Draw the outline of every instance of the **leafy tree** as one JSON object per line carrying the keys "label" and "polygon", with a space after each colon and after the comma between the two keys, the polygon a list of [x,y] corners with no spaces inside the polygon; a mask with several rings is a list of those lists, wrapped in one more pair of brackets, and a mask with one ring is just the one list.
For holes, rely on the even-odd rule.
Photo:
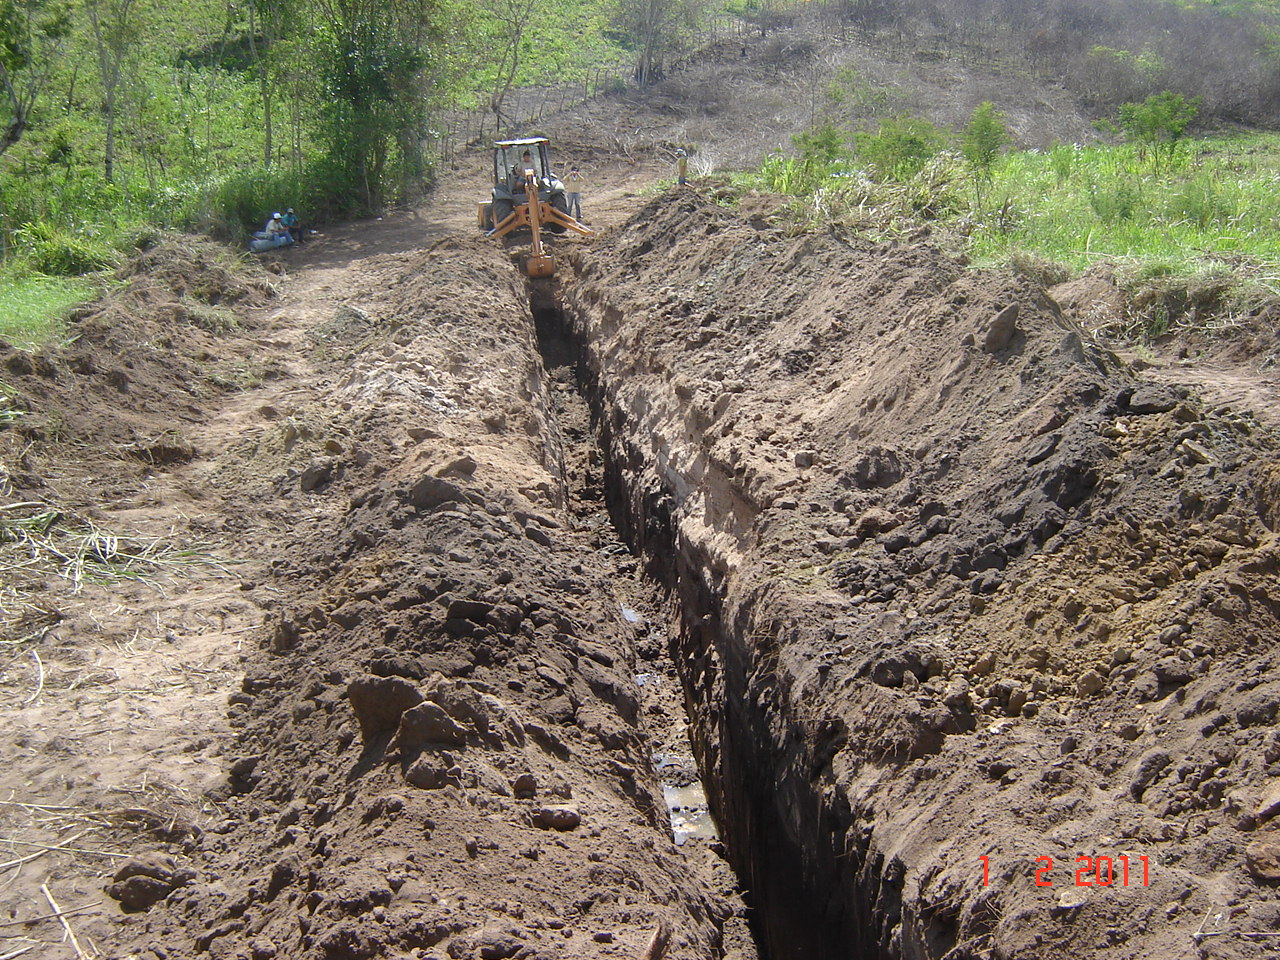
{"label": "leafy tree", "polygon": [[1004,124],[1004,117],[991,102],[984,102],[976,108],[962,136],[961,151],[974,177],[974,186],[980,202],[986,186],[991,183],[995,162],[1003,148],[1010,143],[1011,139]]}
{"label": "leafy tree", "polygon": [[[264,142],[263,147],[264,165],[270,167],[273,158],[274,140],[273,106],[275,101],[275,87],[272,76],[273,53],[276,47],[285,35],[288,21],[300,14],[288,0],[249,0],[248,7],[249,12],[248,39],[252,56],[256,62],[263,113],[263,126]],[[264,48],[258,49],[259,36]]]}
{"label": "leafy tree", "polygon": [[828,166],[843,157],[847,153],[845,145],[846,135],[829,122],[819,127],[793,136],[792,141],[799,152],[804,163],[808,165]]}
{"label": "leafy tree", "polygon": [[51,74],[57,63],[63,42],[70,30],[69,7],[60,0],[0,0],[0,131],[0,155],[20,140],[30,122],[31,113],[48,86]]}
{"label": "leafy tree", "polygon": [[444,42],[445,20],[441,9],[429,0],[402,0],[396,4],[374,0],[319,0],[322,23],[317,51],[323,76],[323,135],[326,163],[335,200],[353,193],[360,203],[356,208],[374,212],[382,205],[390,165],[398,165],[401,176],[420,173],[426,168],[421,148],[427,129],[427,105],[431,96],[431,72],[434,56]]}
{"label": "leafy tree", "polygon": [[1083,86],[1086,99],[1096,107],[1109,107],[1157,89],[1160,75],[1167,69],[1162,57],[1153,51],[1144,49],[1137,52],[1103,45],[1095,45],[1089,50],[1083,65]]}
{"label": "leafy tree", "polygon": [[1130,103],[1120,106],[1119,123],[1129,140],[1138,144],[1140,151],[1150,150],[1154,166],[1158,171],[1162,160],[1171,161],[1187,128],[1197,115],[1200,102],[1199,97],[1188,101],[1183,95],[1167,91],[1148,97],[1143,103]]}
{"label": "leafy tree", "polygon": [[855,135],[857,155],[874,168],[881,179],[908,180],[922,169],[946,144],[947,138],[943,131],[926,119],[908,116],[883,121],[876,133],[860,132]]}
{"label": "leafy tree", "polygon": [[103,107],[106,124],[104,155],[104,177],[108,183],[113,181],[116,152],[116,140],[118,113],[117,106],[123,65],[137,39],[136,24],[134,20],[135,0],[85,0],[84,9],[89,19],[96,50],[104,101]]}
{"label": "leafy tree", "polygon": [[490,95],[489,104],[499,128],[503,126],[503,107],[519,71],[522,53],[526,44],[525,34],[527,29],[535,20],[538,0],[486,0],[485,7],[497,27],[493,34],[497,55],[496,70]]}

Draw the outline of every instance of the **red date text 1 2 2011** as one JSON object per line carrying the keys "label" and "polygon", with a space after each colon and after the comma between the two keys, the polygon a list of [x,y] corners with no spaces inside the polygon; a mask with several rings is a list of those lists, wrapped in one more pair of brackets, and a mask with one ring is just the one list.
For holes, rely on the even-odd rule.
{"label": "red date text 1 2 2011", "polygon": [[[1144,855],[1134,858],[1132,879],[1130,869],[1130,858],[1124,854],[1114,858],[1106,856],[1080,856],[1075,859],[1075,886],[1129,886],[1131,881],[1138,886],[1138,866],[1140,865],[1141,886],[1149,886],[1149,858]],[[1053,886],[1053,881],[1050,874],[1055,864],[1051,856],[1035,857],[1037,867],[1034,872],[1036,886]],[[983,886],[989,885],[989,859],[986,855],[978,857],[982,865]]]}

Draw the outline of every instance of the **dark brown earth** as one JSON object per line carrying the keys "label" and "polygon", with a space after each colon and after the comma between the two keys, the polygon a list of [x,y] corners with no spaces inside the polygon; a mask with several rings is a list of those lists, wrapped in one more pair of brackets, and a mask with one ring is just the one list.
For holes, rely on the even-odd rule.
{"label": "dark brown earth", "polygon": [[[704,189],[655,188],[665,150],[685,137],[666,88],[651,106],[602,101],[565,123],[563,142],[594,165],[586,212],[602,236],[558,240],[559,276],[530,288],[506,251],[470,231],[483,161],[450,177],[426,207],[332,230],[274,259],[248,262],[206,242],[176,237],[130,261],[115,292],[78,313],[73,344],[35,354],[4,350],[4,619],[0,957],[301,958],[638,957],[660,924],[671,926],[671,957],[743,957],[780,957],[1259,957],[1280,948],[1276,638],[1278,509],[1272,321],[1198,340],[1186,332],[1122,360],[1097,319],[1115,286],[1049,292],[1007,272],[972,272],[927,243],[870,245],[775,227],[768,197],[735,214]],[[693,744],[724,841],[673,843],[659,774],[688,783],[679,687],[690,710]],[[1097,885],[1099,858],[1129,858],[1129,884]]]}
{"label": "dark brown earth", "polygon": [[[1181,956],[1258,956],[1280,916],[1268,860],[1280,743],[1275,737],[1276,437],[1252,415],[1203,402],[1191,388],[1147,381],[1086,339],[1043,290],[1003,274],[968,272],[929,247],[862,246],[761,228],[691,194],[656,199],[623,231],[580,254],[564,300],[601,386],[611,460],[622,465],[617,493],[632,528],[684,601],[678,646],[703,764],[717,771],[712,799],[741,878],[764,917],[768,955],[941,956]],[[1146,856],[1150,885],[1076,887],[1077,869]]]}

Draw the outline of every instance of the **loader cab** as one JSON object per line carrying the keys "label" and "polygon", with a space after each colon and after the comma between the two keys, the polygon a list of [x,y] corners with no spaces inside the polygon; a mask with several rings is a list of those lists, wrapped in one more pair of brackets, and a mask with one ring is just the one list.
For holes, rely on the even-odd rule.
{"label": "loader cab", "polygon": [[[546,232],[557,234],[570,230],[591,237],[592,232],[569,215],[569,205],[565,186],[554,174],[550,161],[549,142],[546,138],[536,137],[494,142],[493,177],[490,199],[477,204],[477,222],[480,230],[503,237],[512,230],[531,225],[535,218]],[[531,205],[525,172],[533,169],[536,180],[536,203]],[[538,207],[537,216],[533,218],[533,206]]]}
{"label": "loader cab", "polygon": [[523,192],[524,176],[526,169],[533,169],[541,191],[550,188],[557,182],[551,170],[547,140],[543,137],[495,142],[494,159],[494,172],[495,194],[500,191],[514,197],[517,203]]}

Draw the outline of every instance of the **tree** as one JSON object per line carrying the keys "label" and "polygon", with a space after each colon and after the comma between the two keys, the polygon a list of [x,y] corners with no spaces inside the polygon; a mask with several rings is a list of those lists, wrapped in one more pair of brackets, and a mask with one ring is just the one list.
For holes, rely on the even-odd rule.
{"label": "tree", "polygon": [[321,26],[316,53],[320,61],[324,119],[322,133],[330,177],[328,187],[336,198],[346,198],[348,212],[377,210],[381,207],[389,167],[397,160],[402,171],[420,172],[423,166],[421,154],[427,126],[427,106],[431,93],[431,68],[443,43],[447,18],[431,0],[403,0],[387,3],[376,0],[320,0]]}
{"label": "tree", "polygon": [[503,122],[503,106],[517,76],[524,44],[526,30],[536,17],[536,0],[486,0],[485,9],[498,26],[492,38],[497,49],[496,71],[490,95],[490,109],[494,112],[496,125],[501,129]]}
{"label": "tree", "polygon": [[[263,109],[264,165],[270,167],[273,158],[274,144],[273,106],[274,100],[274,89],[272,81],[272,55],[276,45],[283,35],[290,16],[296,14],[288,0],[249,0],[249,22],[248,37],[251,53],[258,67],[260,93]],[[264,49],[258,50],[259,33]]]}
{"label": "tree", "polygon": [[1187,128],[1198,113],[1200,98],[1188,100],[1182,95],[1167,90],[1149,97],[1142,103],[1128,103],[1120,106],[1119,123],[1129,140],[1138,144],[1140,153],[1150,149],[1155,169],[1159,170],[1162,158],[1171,161]]}
{"label": "tree", "polygon": [[3,106],[0,115],[0,155],[19,141],[29,124],[32,112],[47,87],[70,27],[69,8],[60,0],[0,0],[0,90]]}
{"label": "tree", "polygon": [[984,102],[976,108],[962,136],[961,151],[973,175],[975,190],[980,204],[986,186],[991,182],[995,162],[1001,151],[1011,140],[1005,127],[1003,114],[996,110],[991,102]]}
{"label": "tree", "polygon": [[137,38],[133,19],[135,0],[85,0],[85,10],[89,20],[95,44],[103,93],[106,124],[104,155],[104,176],[107,182],[113,182],[114,172],[117,113],[117,100],[123,65]]}
{"label": "tree", "polygon": [[636,50],[635,80],[641,84],[650,84],[662,79],[667,55],[677,49],[685,34],[697,24],[706,5],[706,0],[613,0],[612,17],[615,26]]}

